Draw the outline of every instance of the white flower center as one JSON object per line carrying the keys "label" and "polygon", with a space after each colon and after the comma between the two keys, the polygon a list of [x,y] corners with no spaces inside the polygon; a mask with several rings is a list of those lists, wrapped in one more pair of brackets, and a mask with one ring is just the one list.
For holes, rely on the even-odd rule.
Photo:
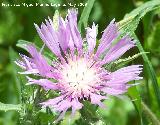
{"label": "white flower center", "polygon": [[89,89],[90,87],[91,86],[95,84],[97,78],[96,73],[96,72],[95,68],[92,68],[90,63],[88,62],[84,59],[80,59],[75,61],[69,61],[69,63],[64,67],[62,72],[63,76],[63,81],[68,84],[69,87],[73,90],[73,89],[78,91],[81,90],[83,91]]}

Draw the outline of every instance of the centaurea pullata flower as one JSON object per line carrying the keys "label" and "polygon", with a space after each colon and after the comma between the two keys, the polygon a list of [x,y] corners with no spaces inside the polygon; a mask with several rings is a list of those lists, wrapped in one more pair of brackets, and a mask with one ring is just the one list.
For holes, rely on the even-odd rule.
{"label": "centaurea pullata flower", "polygon": [[[116,96],[123,94],[127,91],[131,84],[127,84],[128,82],[141,79],[139,76],[142,70],[141,65],[133,65],[122,68],[115,71],[106,70],[103,66],[111,63],[116,60],[123,55],[126,51],[135,46],[135,42],[127,35],[123,38],[119,39],[117,43],[114,43],[117,38],[119,38],[120,33],[118,30],[116,22],[113,20],[109,25],[104,31],[101,39],[97,49],[95,50],[96,46],[97,26],[93,23],[91,28],[86,28],[86,37],[85,41],[82,39],[77,27],[77,11],[73,9],[74,10],[68,10],[68,14],[65,20],[61,17],[59,17],[58,22],[58,28],[56,29],[51,19],[46,20],[46,24],[42,23],[40,28],[36,23],[35,26],[40,37],[43,41],[46,46],[57,56],[58,60],[54,61],[53,59],[52,64],[48,63],[42,54],[42,51],[38,52],[34,45],[27,45],[28,52],[32,55],[29,57],[22,55],[22,61],[18,60],[16,63],[25,70],[22,74],[32,74],[36,75],[41,76],[41,79],[34,79],[27,76],[28,80],[28,84],[37,84],[41,86],[46,90],[55,90],[60,92],[59,96],[41,103],[42,107],[48,107],[52,108],[60,113],[58,120],[62,119],[64,116],[66,111],[70,108],[72,109],[72,117],[75,113],[75,111],[81,109],[83,106],[83,101],[84,99],[89,101],[93,104],[98,105],[102,108],[106,106],[102,103],[103,100],[108,98],[109,95]],[[82,45],[87,45],[87,49]],[[54,78],[54,83],[50,80]]]}

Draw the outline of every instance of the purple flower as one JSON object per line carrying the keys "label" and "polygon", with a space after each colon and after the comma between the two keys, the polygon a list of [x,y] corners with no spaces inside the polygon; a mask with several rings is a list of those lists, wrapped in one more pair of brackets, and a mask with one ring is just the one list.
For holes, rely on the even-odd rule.
{"label": "purple flower", "polygon": [[[118,30],[116,22],[113,20],[109,25],[104,31],[101,39],[97,49],[96,50],[96,46],[97,26],[93,23],[92,27],[86,29],[86,38],[87,39],[83,40],[79,31],[77,27],[77,10],[69,10],[67,16],[65,20],[61,17],[59,17],[58,22],[58,29],[55,29],[53,24],[52,19],[46,20],[46,24],[42,23],[40,27],[35,24],[36,29],[40,37],[43,41],[46,46],[58,57],[58,61],[52,61],[52,64],[49,64],[44,57],[41,52],[42,51],[38,52],[34,45],[27,45],[28,52],[32,55],[29,57],[22,55],[22,61],[19,60],[15,63],[25,70],[22,74],[32,74],[36,75],[41,76],[41,79],[34,79],[27,76],[28,80],[28,84],[36,84],[42,86],[46,90],[55,90],[60,92],[59,96],[41,103],[44,108],[48,106],[55,109],[56,111],[60,112],[60,117],[56,120],[58,121],[64,117],[66,111],[70,108],[72,109],[72,116],[74,116],[75,112],[83,107],[83,99],[85,98],[93,104],[98,105],[103,108],[105,106],[102,101],[108,98],[109,95],[116,96],[123,94],[133,85],[127,83],[131,81],[136,80],[142,79],[139,75],[142,70],[141,65],[133,65],[125,67],[113,72],[104,68],[104,65],[109,64],[116,60],[123,55],[126,51],[135,46],[135,42],[127,35],[123,38],[119,39],[117,43],[114,42],[119,38],[120,33]],[[53,79],[57,82],[52,83],[51,79]],[[87,44],[87,49],[83,46]]]}

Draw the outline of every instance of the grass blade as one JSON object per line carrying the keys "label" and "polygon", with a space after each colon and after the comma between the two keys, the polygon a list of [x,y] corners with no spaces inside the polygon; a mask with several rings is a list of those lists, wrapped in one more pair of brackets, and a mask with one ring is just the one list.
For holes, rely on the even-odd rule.
{"label": "grass blade", "polygon": [[88,0],[87,5],[88,6],[85,6],[82,13],[78,24],[79,30],[80,32],[83,24],[84,27],[87,27],[88,21],[89,16],[95,1],[96,0]]}
{"label": "grass blade", "polygon": [[[155,94],[157,98],[157,101],[160,108],[160,92],[157,79],[156,77],[156,73],[154,71],[153,67],[146,54],[143,54],[142,56],[148,72],[148,74],[150,77],[152,81],[153,89],[154,87]],[[140,42],[135,34],[134,33],[134,37],[136,41],[137,46],[140,52],[144,52],[144,50]]]}

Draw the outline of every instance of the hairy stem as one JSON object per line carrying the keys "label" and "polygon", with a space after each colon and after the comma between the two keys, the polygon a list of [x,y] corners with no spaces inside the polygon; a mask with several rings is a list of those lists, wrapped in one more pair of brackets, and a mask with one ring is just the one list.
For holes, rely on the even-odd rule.
{"label": "hairy stem", "polygon": [[147,117],[148,117],[153,124],[154,125],[160,125],[160,122],[155,115],[148,107],[144,102],[140,103],[142,104],[142,108],[143,112],[146,116]]}

